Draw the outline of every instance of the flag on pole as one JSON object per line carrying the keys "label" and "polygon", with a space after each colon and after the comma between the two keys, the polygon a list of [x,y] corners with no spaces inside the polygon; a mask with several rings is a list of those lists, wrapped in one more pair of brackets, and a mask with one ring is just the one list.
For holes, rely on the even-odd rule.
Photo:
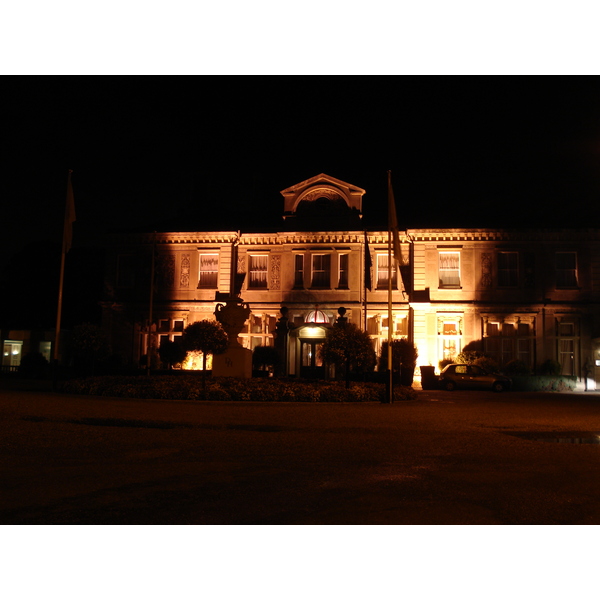
{"label": "flag on pole", "polygon": [[406,296],[407,290],[402,273],[402,268],[404,265],[404,260],[402,254],[402,248],[400,242],[395,202],[391,180],[391,171],[388,171],[388,225],[390,234],[392,238],[393,269],[397,272],[399,271],[399,278],[400,288],[404,296]]}
{"label": "flag on pole", "polygon": [[395,203],[391,180],[391,171],[388,171],[388,223],[389,229],[392,235],[392,246],[393,254],[398,266],[403,264],[401,249]]}
{"label": "flag on pole", "polygon": [[371,291],[372,287],[372,261],[370,252],[368,244],[368,240],[366,230],[364,236],[364,278],[365,276],[364,283],[365,289]]}
{"label": "flag on pole", "polygon": [[76,220],[73,191],[71,180],[72,169],[68,171],[67,191],[64,222],[63,239],[63,252],[66,254],[70,249],[72,244],[73,230],[73,224]]}

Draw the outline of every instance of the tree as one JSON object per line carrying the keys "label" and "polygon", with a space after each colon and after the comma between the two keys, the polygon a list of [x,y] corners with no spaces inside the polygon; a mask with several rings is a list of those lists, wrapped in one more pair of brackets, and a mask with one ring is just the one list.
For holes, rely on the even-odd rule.
{"label": "tree", "polygon": [[106,359],[110,353],[110,346],[106,336],[101,328],[97,325],[90,323],[83,323],[74,327],[72,337],[72,344],[75,355],[75,362],[81,361],[89,366],[93,375],[95,366],[97,361]]}
{"label": "tree", "polygon": [[[412,386],[412,384],[418,356],[418,352],[416,347],[413,343],[406,339],[400,339],[392,340],[392,370],[396,372],[400,372],[401,381],[402,385]],[[379,370],[383,372],[387,370],[388,366],[388,341],[383,341],[379,358]]]}
{"label": "tree", "polygon": [[162,361],[167,364],[170,371],[173,365],[184,361],[186,357],[187,353],[180,342],[167,340],[162,342],[158,350],[159,355]]}
{"label": "tree", "polygon": [[372,371],[376,363],[376,355],[370,338],[367,332],[363,331],[350,322],[343,324],[337,324],[329,331],[321,349],[321,355],[324,361],[345,369],[346,387],[349,387],[350,373],[366,373]]}
{"label": "tree", "polygon": [[277,350],[272,346],[265,346],[259,345],[254,349],[252,359],[254,369],[267,372],[270,367],[276,368],[278,366],[280,358]]}
{"label": "tree", "polygon": [[198,351],[202,352],[203,358],[203,395],[206,396],[206,362],[208,354],[215,355],[222,354],[227,350],[228,344],[228,338],[220,323],[216,321],[204,320],[192,323],[186,327],[183,333],[182,342],[183,348],[187,351]]}

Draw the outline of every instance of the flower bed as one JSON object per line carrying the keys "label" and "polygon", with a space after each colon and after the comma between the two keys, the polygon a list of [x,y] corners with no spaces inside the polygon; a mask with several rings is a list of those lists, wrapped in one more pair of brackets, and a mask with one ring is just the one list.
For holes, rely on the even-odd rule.
{"label": "flower bed", "polygon": [[[352,383],[348,389],[340,382],[256,378],[252,379],[218,378],[211,377],[206,380],[206,400],[213,401],[301,402],[382,402],[385,398],[385,385],[377,383]],[[195,376],[174,377],[166,376],[104,376],[70,380],[62,382],[60,388],[62,392],[78,394],[135,398],[186,400],[203,400],[202,378]],[[416,400],[416,393],[411,387],[398,386],[394,387],[394,401]]]}

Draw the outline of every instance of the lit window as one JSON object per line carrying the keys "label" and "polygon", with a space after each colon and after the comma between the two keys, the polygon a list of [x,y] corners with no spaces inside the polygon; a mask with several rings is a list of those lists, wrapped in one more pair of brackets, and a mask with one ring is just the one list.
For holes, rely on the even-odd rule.
{"label": "lit window", "polygon": [[518,284],[519,273],[518,268],[518,252],[498,252],[498,285],[502,287],[516,287]]}
{"label": "lit window", "polygon": [[331,274],[330,270],[331,262],[331,255],[327,254],[316,254],[312,256],[312,282],[311,286],[314,288],[329,288],[331,284]]}
{"label": "lit window", "polygon": [[397,318],[396,325],[396,333],[397,335],[406,336],[408,335],[408,321],[407,317],[401,316]]}
{"label": "lit window", "polygon": [[558,288],[570,288],[577,287],[577,256],[575,252],[556,252],[556,284]]}
{"label": "lit window", "polygon": [[344,289],[348,289],[348,254],[339,254],[338,275],[338,288]]}
{"label": "lit window", "polygon": [[450,287],[455,288],[460,287],[460,252],[440,252],[439,257],[439,288],[446,288]]}
{"label": "lit window", "polygon": [[263,289],[267,288],[267,277],[268,255],[249,255],[249,282],[248,287],[252,289]]}
{"label": "lit window", "polygon": [[217,288],[218,274],[218,254],[200,254],[200,274],[198,288],[208,288],[215,289]]}
{"label": "lit window", "polygon": [[[388,289],[389,274],[388,271],[388,254],[377,254],[377,289]],[[397,270],[392,262],[392,288],[397,289]]]}
{"label": "lit window", "polygon": [[487,335],[490,337],[495,337],[500,335],[500,324],[497,322],[488,322],[487,327]]}

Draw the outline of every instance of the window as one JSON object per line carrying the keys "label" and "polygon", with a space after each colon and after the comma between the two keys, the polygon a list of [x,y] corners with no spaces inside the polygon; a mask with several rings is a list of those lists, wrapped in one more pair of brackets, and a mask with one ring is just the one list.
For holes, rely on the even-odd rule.
{"label": "window", "polygon": [[5,340],[3,348],[2,366],[15,369],[20,365],[22,353],[22,349],[23,341]]}
{"label": "window", "polygon": [[577,256],[576,252],[556,252],[556,284],[558,288],[570,288],[577,287]]}
{"label": "window", "polygon": [[300,254],[296,254],[294,258],[295,261],[294,266],[294,288],[304,288],[304,255]]}
{"label": "window", "polygon": [[249,280],[248,287],[251,289],[267,289],[267,283],[268,255],[265,254],[261,255],[249,255]]}
{"label": "window", "polygon": [[441,328],[439,329],[441,341],[441,350],[440,354],[443,360],[455,360],[457,355],[461,350],[461,333],[459,321],[448,321],[444,320],[441,324]]}
{"label": "window", "polygon": [[518,252],[498,252],[498,285],[501,287],[517,287],[519,278],[518,261]]}
{"label": "window", "polygon": [[349,254],[340,254],[339,257],[338,287],[338,288],[343,289],[348,289],[348,266]]}
{"label": "window", "polygon": [[579,326],[577,322],[571,321],[559,321],[557,330],[558,336],[558,361],[561,365],[562,369],[562,375],[567,375],[572,376],[577,374],[577,366],[579,363],[579,355],[578,351],[579,343]]}
{"label": "window", "polygon": [[513,359],[519,359],[529,366],[532,366],[533,347],[532,332],[532,323],[525,321],[516,320],[498,321],[487,321],[484,334],[484,351],[495,361],[501,366],[505,365]]}
{"label": "window", "polygon": [[408,336],[408,318],[405,316],[398,316],[396,323],[396,335],[404,336]]}
{"label": "window", "polygon": [[327,254],[316,254],[312,256],[312,282],[311,287],[316,288],[329,288],[331,284],[330,270],[331,262],[331,255]]}
{"label": "window", "polygon": [[[377,254],[377,289],[388,289],[388,281],[389,283],[388,274],[388,254]],[[397,270],[392,262],[392,288],[397,289]]]}
{"label": "window", "polygon": [[215,289],[217,288],[218,274],[218,254],[200,254],[200,274],[198,288],[210,288]]}
{"label": "window", "polygon": [[456,288],[460,287],[460,252],[440,252],[439,257],[439,288]]}

